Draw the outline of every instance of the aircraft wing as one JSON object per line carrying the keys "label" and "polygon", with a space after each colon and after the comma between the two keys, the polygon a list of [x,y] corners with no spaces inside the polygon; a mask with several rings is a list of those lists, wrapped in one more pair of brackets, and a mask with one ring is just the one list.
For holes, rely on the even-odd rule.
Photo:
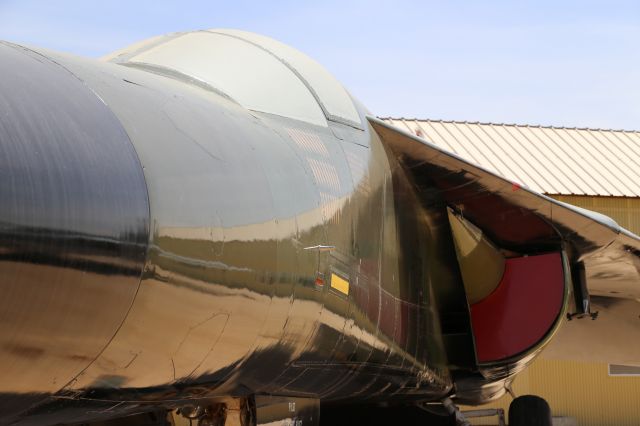
{"label": "aircraft wing", "polygon": [[[636,344],[640,335],[640,237],[618,225],[613,219],[601,214],[558,201],[534,191],[519,183],[510,181],[480,166],[471,163],[424,140],[374,117],[368,117],[369,122],[382,141],[386,149],[413,178],[419,192],[431,186],[438,188],[445,203],[458,211],[503,247],[542,246],[560,241],[568,255],[572,271],[575,307],[570,308],[576,316],[597,317],[597,321],[577,320],[567,322],[547,352],[552,356],[617,363],[640,364],[640,344]],[[549,233],[549,224],[555,231],[555,236]]]}

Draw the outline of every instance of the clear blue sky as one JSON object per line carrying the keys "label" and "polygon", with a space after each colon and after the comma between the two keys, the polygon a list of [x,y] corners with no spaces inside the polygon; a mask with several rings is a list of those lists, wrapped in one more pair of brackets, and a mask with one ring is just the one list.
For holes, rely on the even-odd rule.
{"label": "clear blue sky", "polygon": [[178,1],[0,0],[0,38],[90,56],[98,56],[147,37],[169,32],[205,28],[238,28],[268,35],[302,50],[326,66],[357,97],[377,115],[444,119],[613,128],[640,129],[640,2],[636,1],[422,1],[378,1],[320,0],[312,1]]}

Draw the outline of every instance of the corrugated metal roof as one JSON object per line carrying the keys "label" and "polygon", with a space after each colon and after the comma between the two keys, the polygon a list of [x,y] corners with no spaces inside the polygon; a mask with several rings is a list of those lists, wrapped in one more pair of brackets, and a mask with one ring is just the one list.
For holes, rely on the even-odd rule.
{"label": "corrugated metal roof", "polygon": [[482,166],[512,181],[517,182],[539,192],[549,194],[640,197],[640,132],[634,131],[552,127],[522,125],[395,118],[382,118],[387,122],[417,135],[472,162]]}

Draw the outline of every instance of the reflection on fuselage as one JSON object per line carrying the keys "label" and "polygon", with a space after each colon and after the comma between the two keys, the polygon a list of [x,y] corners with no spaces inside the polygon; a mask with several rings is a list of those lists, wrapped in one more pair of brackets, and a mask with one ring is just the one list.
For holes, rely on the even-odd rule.
{"label": "reflection on fuselage", "polygon": [[[14,201],[34,223],[24,227],[12,216],[2,217],[0,262],[5,279],[29,280],[12,289],[0,313],[12,319],[3,323],[2,385],[7,407],[14,396],[24,394],[23,405],[12,407],[17,414],[34,402],[26,396],[57,401],[161,401],[261,393],[289,395],[312,394],[328,399],[402,397],[437,398],[449,392],[451,385],[435,301],[436,293],[462,287],[450,260],[454,254],[444,209],[419,205],[409,179],[389,160],[380,140],[370,131],[333,124],[326,128],[266,114],[251,113],[226,99],[185,83],[124,67],[51,54],[52,60],[35,61],[36,54],[3,47],[20,58],[20,73],[42,82],[60,78],[62,90],[82,92],[91,107],[66,104],[71,95],[34,93],[33,98],[52,96],[55,103],[28,104],[33,114],[80,108],[111,124],[119,139],[109,145],[105,130],[91,140],[93,122],[86,117],[79,139],[48,145],[47,166],[31,167],[32,154],[20,153],[25,181],[61,174],[62,178],[52,182],[56,197],[33,190],[34,208]],[[99,172],[92,179],[61,173],[70,166],[63,159],[77,155],[74,143],[109,152],[118,166],[106,179]],[[48,218],[62,223],[57,232],[41,218],[52,205],[57,209]],[[110,163],[98,165],[90,155],[81,163],[89,170],[113,167]],[[73,185],[91,186],[87,193],[69,190]],[[16,72],[5,80],[23,78]],[[73,229],[76,222],[88,230]]]}

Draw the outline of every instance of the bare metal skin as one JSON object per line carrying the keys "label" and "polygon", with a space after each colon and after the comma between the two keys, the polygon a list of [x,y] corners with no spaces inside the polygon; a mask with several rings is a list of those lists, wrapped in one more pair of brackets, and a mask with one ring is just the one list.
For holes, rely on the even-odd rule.
{"label": "bare metal skin", "polygon": [[[254,424],[265,395],[287,398],[300,413],[306,399],[305,424],[317,422],[317,403],[416,405],[451,397],[460,402],[481,403],[502,395],[516,373],[527,365],[554,334],[568,305],[566,292],[553,326],[526,351],[486,364],[476,360],[469,310],[446,208],[461,211],[507,253],[563,253],[566,290],[572,285],[572,265],[583,262],[590,291],[604,291],[608,283],[588,274],[614,265],[613,254],[636,260],[637,238],[604,219],[576,210],[524,189],[516,194],[503,190],[509,183],[374,119],[354,100],[357,123],[330,116],[325,107],[326,125],[244,108],[217,88],[164,69],[96,61],[4,43],[0,44],[0,260],[0,424],[49,424],[90,422],[143,412],[239,401],[253,414],[242,421]],[[617,281],[636,294],[637,271],[618,269]],[[486,195],[485,209],[474,207],[472,199]],[[507,221],[531,232],[514,232]]]}

